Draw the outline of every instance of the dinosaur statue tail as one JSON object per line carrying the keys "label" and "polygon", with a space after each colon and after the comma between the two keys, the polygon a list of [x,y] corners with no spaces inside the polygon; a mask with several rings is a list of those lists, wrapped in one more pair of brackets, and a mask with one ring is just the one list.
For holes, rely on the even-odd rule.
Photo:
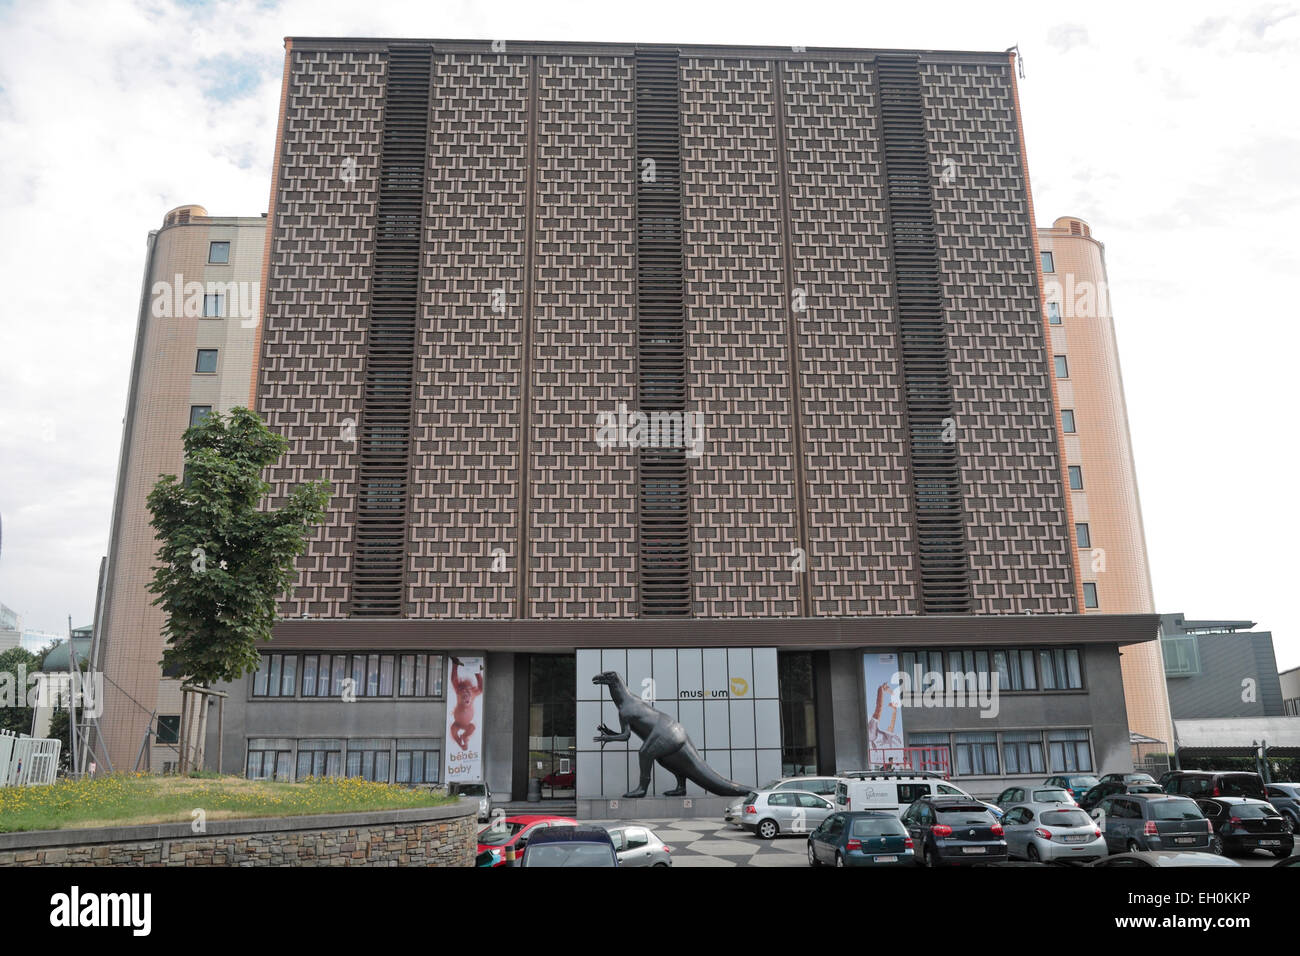
{"label": "dinosaur statue tail", "polygon": [[742,785],[721,776],[706,764],[693,745],[688,742],[679,753],[687,758],[681,771],[685,777],[712,794],[723,796],[743,796],[754,790],[756,787]]}

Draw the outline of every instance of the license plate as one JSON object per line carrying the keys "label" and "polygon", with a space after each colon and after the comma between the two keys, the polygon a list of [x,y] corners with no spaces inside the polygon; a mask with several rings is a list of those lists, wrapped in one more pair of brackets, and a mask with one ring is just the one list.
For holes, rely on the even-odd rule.
{"label": "license plate", "polygon": [[1085,835],[1069,835],[1064,837],[1064,841],[1067,843],[1082,843],[1087,841],[1088,837]]}
{"label": "license plate", "polygon": [[1281,845],[1279,840],[1261,840],[1260,843],[1261,846],[1279,846]]}
{"label": "license plate", "polygon": [[985,852],[985,847],[964,847],[963,852],[967,854],[980,854]]}
{"label": "license plate", "polygon": [[897,856],[877,856],[873,858],[875,862],[897,862]]}
{"label": "license plate", "polygon": [[1191,844],[1196,842],[1196,839],[1193,837],[1180,837],[1175,839],[1174,843],[1181,844]]}

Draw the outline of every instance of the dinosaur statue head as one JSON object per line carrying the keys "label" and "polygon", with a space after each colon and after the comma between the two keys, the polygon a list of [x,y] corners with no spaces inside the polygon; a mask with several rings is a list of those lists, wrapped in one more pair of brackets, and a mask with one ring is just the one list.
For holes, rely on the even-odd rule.
{"label": "dinosaur statue head", "polygon": [[615,671],[604,671],[592,677],[592,684],[602,684],[613,687],[624,683],[619,673]]}

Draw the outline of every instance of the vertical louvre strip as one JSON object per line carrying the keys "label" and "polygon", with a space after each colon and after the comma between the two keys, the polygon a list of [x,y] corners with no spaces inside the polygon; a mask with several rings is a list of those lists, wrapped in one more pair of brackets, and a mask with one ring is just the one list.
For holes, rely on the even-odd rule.
{"label": "vertical louvre strip", "polygon": [[389,47],[369,318],[365,354],[364,401],[359,432],[357,505],[350,615],[360,617],[392,617],[403,615],[410,466],[414,360],[419,292],[420,251],[428,134],[431,49]]}
{"label": "vertical louvre strip", "polygon": [[[686,413],[686,370],[679,66],[676,52],[638,52],[635,65],[637,190],[636,204],[638,408],[647,415],[657,412]],[[639,520],[639,610],[642,617],[690,616],[692,609],[689,497],[689,472],[684,448],[643,448],[638,451]]]}
{"label": "vertical louvre strip", "polygon": [[926,138],[918,59],[914,57],[882,57],[877,59],[878,85],[903,374],[908,423],[920,585],[920,610],[924,613],[970,613],[973,605],[962,505],[962,489],[955,441],[942,441],[944,419],[954,418],[954,399],[949,362],[931,185],[932,174]]}

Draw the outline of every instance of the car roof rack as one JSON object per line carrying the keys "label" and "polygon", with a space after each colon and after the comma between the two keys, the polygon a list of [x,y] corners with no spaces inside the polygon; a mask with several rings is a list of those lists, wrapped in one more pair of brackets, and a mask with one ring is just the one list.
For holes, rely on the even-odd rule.
{"label": "car roof rack", "polygon": [[944,779],[943,775],[934,771],[903,769],[894,769],[892,770],[871,770],[842,772],[840,776],[851,779],[870,779],[904,777],[918,777],[940,779]]}

